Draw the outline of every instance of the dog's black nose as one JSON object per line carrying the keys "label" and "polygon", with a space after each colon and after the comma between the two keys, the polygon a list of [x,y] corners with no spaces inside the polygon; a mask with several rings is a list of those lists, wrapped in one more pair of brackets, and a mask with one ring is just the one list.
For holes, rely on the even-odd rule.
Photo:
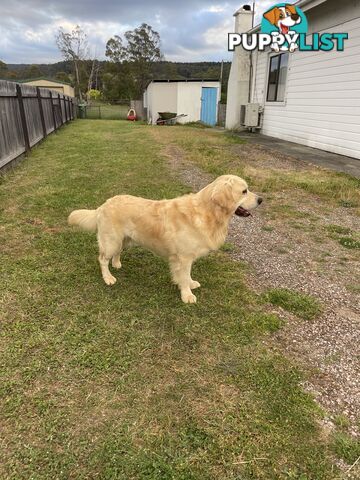
{"label": "dog's black nose", "polygon": [[292,14],[291,17],[292,20],[297,21],[299,19],[299,15],[297,14]]}
{"label": "dog's black nose", "polygon": [[257,201],[258,203],[259,206],[263,201],[263,198],[262,197],[258,197]]}

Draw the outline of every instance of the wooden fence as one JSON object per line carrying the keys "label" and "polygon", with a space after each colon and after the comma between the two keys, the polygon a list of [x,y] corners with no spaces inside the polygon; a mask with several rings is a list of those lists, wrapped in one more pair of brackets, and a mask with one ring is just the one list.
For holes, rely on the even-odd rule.
{"label": "wooden fence", "polygon": [[64,124],[75,118],[75,99],[51,90],[0,80],[0,169],[19,156],[24,153],[28,153],[34,145]]}
{"label": "wooden fence", "polygon": [[218,106],[218,122],[217,120],[218,125],[223,127],[225,126],[226,116],[226,104],[219,103]]}

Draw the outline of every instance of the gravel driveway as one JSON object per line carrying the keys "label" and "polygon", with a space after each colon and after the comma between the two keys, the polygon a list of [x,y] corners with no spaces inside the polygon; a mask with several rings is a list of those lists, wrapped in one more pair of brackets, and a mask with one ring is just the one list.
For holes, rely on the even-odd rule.
{"label": "gravel driveway", "polygon": [[[305,366],[310,375],[303,387],[312,393],[328,414],[323,424],[326,431],[334,429],[334,418],[341,413],[350,420],[350,434],[359,435],[360,389],[360,333],[360,308],[359,295],[345,287],[360,279],[359,263],[354,252],[349,253],[337,242],[322,233],[328,225],[339,224],[360,232],[360,220],[344,208],[324,209],[316,197],[298,190],[290,199],[288,193],[276,194],[276,198],[265,196],[265,203],[249,218],[234,217],[231,222],[229,235],[234,247],[229,254],[236,260],[241,260],[249,265],[249,280],[253,288],[259,292],[275,287],[283,287],[313,295],[320,300],[323,306],[323,313],[314,321],[301,321],[295,316],[279,308],[272,308],[286,321],[284,327],[270,340],[272,348],[279,349]],[[188,162],[182,150],[174,145],[168,145],[165,152],[176,174],[196,192],[214,178]],[[240,154],[256,159],[258,163],[265,162],[268,169],[270,161],[275,166],[297,171],[308,168],[308,164],[274,152],[270,153],[258,146],[245,144],[234,146]],[[293,219],[285,222],[283,217],[278,220],[273,208],[283,203],[304,214],[298,227]]]}

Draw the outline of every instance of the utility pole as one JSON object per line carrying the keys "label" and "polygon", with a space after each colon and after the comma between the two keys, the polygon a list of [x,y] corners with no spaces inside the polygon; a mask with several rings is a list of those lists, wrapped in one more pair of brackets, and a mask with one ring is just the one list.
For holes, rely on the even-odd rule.
{"label": "utility pole", "polygon": [[223,73],[223,66],[224,62],[222,59],[221,63],[220,78],[220,103],[221,101],[222,89]]}

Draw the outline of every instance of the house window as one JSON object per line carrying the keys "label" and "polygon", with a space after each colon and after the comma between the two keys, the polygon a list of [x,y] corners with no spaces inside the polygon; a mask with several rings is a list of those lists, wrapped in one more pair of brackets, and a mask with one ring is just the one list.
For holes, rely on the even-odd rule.
{"label": "house window", "polygon": [[280,102],[284,101],[285,95],[285,89],[287,74],[288,65],[288,61],[289,53],[284,53],[270,57],[270,64],[268,80],[267,101],[270,102]]}

